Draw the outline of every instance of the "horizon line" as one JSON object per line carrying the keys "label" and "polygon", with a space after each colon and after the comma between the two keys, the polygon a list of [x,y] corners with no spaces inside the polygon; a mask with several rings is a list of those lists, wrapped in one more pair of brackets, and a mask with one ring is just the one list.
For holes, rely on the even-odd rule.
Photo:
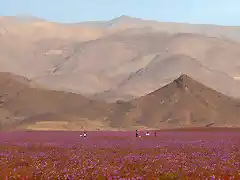
{"label": "horizon line", "polygon": [[113,18],[101,20],[95,20],[77,21],[56,21],[49,19],[44,18],[42,17],[29,14],[17,14],[15,15],[0,15],[0,18],[14,18],[25,21],[32,21],[36,20],[49,22],[53,23],[64,24],[72,25],[71,24],[92,23],[97,22],[107,22],[122,18],[136,19],[144,21],[148,21],[158,23],[173,23],[177,24],[196,25],[209,26],[228,27],[240,27],[240,25],[228,25],[209,23],[195,23],[183,21],[161,21],[153,19],[148,19],[136,17],[128,15],[123,15],[117,16]]}

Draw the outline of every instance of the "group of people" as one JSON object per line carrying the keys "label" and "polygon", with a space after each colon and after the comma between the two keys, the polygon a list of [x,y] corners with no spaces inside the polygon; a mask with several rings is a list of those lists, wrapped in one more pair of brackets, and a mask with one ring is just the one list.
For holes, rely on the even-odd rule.
{"label": "group of people", "polygon": [[[136,137],[140,137],[142,136],[139,136],[138,130],[136,130]],[[150,133],[148,132],[146,132],[146,136],[150,136]],[[157,133],[155,131],[154,134],[155,138],[157,135]]]}
{"label": "group of people", "polygon": [[80,134],[80,137],[87,137],[87,133],[85,132],[84,132]]}
{"label": "group of people", "polygon": [[[87,137],[87,134],[84,130],[84,132],[80,134],[80,137]],[[140,137],[142,136],[139,136],[138,130],[136,130],[136,137]],[[148,132],[147,131],[145,135],[147,136],[150,136],[150,133]],[[157,134],[155,131],[154,134],[155,138],[157,135]]]}

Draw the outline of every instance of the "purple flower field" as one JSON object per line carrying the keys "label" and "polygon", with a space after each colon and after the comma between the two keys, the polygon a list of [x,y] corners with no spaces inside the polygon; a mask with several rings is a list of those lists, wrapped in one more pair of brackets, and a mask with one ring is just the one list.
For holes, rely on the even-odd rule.
{"label": "purple flower field", "polygon": [[194,131],[179,132],[175,131],[157,132],[157,138],[151,131],[148,137],[143,134],[146,132],[140,132],[141,138],[135,138],[135,132],[89,132],[86,138],[80,137],[80,132],[0,132],[0,179],[86,179],[92,180],[97,179],[142,179],[146,180],[163,179],[240,179],[240,131],[211,131]]}

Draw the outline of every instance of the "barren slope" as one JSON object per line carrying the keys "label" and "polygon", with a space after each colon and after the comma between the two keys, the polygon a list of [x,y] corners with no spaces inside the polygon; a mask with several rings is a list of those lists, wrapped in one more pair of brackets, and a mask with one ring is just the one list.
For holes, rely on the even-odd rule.
{"label": "barren slope", "polygon": [[8,73],[0,73],[0,91],[1,95],[0,120],[1,129],[21,129],[44,130],[93,130],[100,129],[104,130],[129,129],[139,128],[143,129],[168,128],[175,128],[185,126],[193,127],[194,126],[226,126],[240,125],[239,119],[240,115],[240,102],[215,91],[192,79],[185,74],[173,82],[147,95],[129,102],[106,103],[87,99],[82,95],[67,92],[47,90],[32,87],[31,82],[27,79]]}
{"label": "barren slope", "polygon": [[232,96],[238,96],[240,88],[239,87],[239,82],[235,80],[231,77],[226,74],[216,70],[211,69],[203,65],[197,60],[189,56],[181,54],[176,54],[170,57],[162,60],[160,56],[157,56],[146,66],[130,76],[120,83],[116,88],[97,95],[96,97],[102,99],[110,101],[115,101],[119,99],[130,100],[139,96],[142,96],[151,92],[158,89],[163,86],[169,83],[176,78],[185,73],[189,75],[198,81],[204,84],[225,94]]}
{"label": "barren slope", "polygon": [[147,27],[153,29],[157,31],[166,32],[172,34],[184,33],[191,34],[198,34],[203,35],[209,37],[214,37],[231,40],[236,41],[240,41],[240,27],[235,26],[221,26],[215,25],[193,24],[181,23],[161,22],[149,20],[145,20],[138,18],[126,16],[125,17],[124,15],[117,18],[113,19],[109,21],[97,22],[88,22],[80,23],[78,24],[84,27],[91,27],[107,29],[121,29],[123,30],[131,28],[145,28]]}
{"label": "barren slope", "polygon": [[[63,61],[47,75],[37,79],[37,81],[48,86],[48,87],[78,92],[85,95],[97,94],[106,91],[111,91],[115,89],[126,89],[122,85],[128,84],[128,89],[135,89],[134,93],[128,92],[134,97],[148,93],[158,88],[155,84],[160,85],[166,80],[160,77],[167,77],[171,81],[182,73],[199,72],[198,77],[194,77],[201,82],[221,92],[234,97],[239,97],[240,84],[236,77],[238,77],[238,63],[237,59],[240,55],[238,51],[240,47],[239,43],[231,42],[226,42],[220,39],[210,38],[201,36],[182,34],[171,36],[165,33],[156,32],[138,33],[129,30],[83,44],[79,43],[69,45],[68,49],[75,49],[74,54],[65,61]],[[185,67],[174,65],[173,61],[177,61],[185,62]],[[127,96],[125,91],[121,92],[115,99]],[[146,83],[150,86],[135,86],[141,81]],[[168,70],[161,73],[162,76],[158,75],[161,70],[165,69],[165,65]],[[221,47],[221,52],[222,56],[218,56],[218,47]],[[136,74],[142,74],[141,78],[133,78]],[[212,75],[204,75],[207,70]],[[190,65],[186,63],[192,58]],[[203,69],[205,66],[206,70],[199,71],[198,69]],[[207,78],[210,78],[211,83],[207,82]],[[178,60],[178,55],[183,56]],[[154,78],[157,74],[158,79]],[[130,78],[132,81],[127,82]],[[152,79],[156,79],[153,83]]]}
{"label": "barren slope", "polygon": [[[135,97],[144,95],[171,81],[182,73],[186,73],[192,76],[197,80],[225,94],[236,97],[240,97],[240,88],[239,81],[240,73],[239,54],[240,43],[238,42],[240,35],[239,27],[227,27],[207,25],[197,25],[170,23],[161,23],[153,21],[145,21],[140,19],[123,16],[106,22],[91,22],[76,24],[64,24],[54,23],[38,19],[23,20],[15,17],[0,17],[0,71],[6,71],[23,76],[40,84],[44,87],[56,90],[61,90],[79,93],[85,96],[109,100],[124,99],[131,99]],[[147,84],[142,87],[142,83]]]}
{"label": "barren slope", "polygon": [[122,102],[118,107],[122,109],[117,112],[114,112],[111,117],[113,126],[125,126],[125,127],[141,125],[156,128],[169,128],[201,126],[211,126],[240,125],[239,116],[240,118],[240,102],[233,99],[207,87],[186,75],[181,75],[180,77],[169,84],[147,95],[127,103],[128,102]]}
{"label": "barren slope", "polygon": [[0,120],[2,128],[7,127],[16,127],[24,125],[33,124],[36,122],[47,121],[59,121],[72,122],[91,121],[90,124],[95,122],[99,124],[108,124],[104,121],[112,107],[112,104],[107,104],[103,102],[93,101],[88,99],[83,96],[77,94],[66,92],[47,90],[36,88],[31,87],[24,78],[19,77],[8,73],[0,73],[0,81],[1,89],[0,87],[1,99],[1,107],[0,109],[1,113]]}

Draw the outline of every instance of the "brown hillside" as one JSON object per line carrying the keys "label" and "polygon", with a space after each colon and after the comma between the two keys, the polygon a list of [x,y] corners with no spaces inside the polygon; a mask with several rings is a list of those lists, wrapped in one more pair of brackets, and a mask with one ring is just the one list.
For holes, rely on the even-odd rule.
{"label": "brown hillside", "polygon": [[188,74],[198,81],[224,94],[238,98],[240,97],[240,67],[239,63],[240,51],[240,27],[228,27],[209,25],[197,25],[178,23],[163,23],[154,21],[150,21],[124,16],[109,21],[97,22],[90,22],[71,24],[65,24],[50,22],[36,18],[0,17],[0,71],[7,71],[27,78],[47,88],[54,90],[68,91],[78,93],[88,97],[111,101],[120,100],[131,100],[138,97],[143,96],[159,88],[172,81],[183,73]]}
{"label": "brown hillside", "polygon": [[[185,126],[185,127],[200,126],[211,126],[240,125],[240,102],[233,99],[207,87],[204,85],[194,80],[190,77],[186,75],[181,75],[180,77],[169,84],[145,96],[127,103],[123,103],[119,104],[119,110],[113,114],[111,118],[114,119],[113,124],[115,126],[135,126],[142,125],[154,128],[175,128]],[[117,116],[118,118],[112,118]]]}
{"label": "brown hillside", "polygon": [[61,130],[90,130],[103,129],[108,130],[140,128],[176,128],[184,126],[192,127],[195,126],[227,126],[240,125],[239,119],[240,115],[240,102],[234,99],[224,95],[201,84],[186,75],[182,75],[177,79],[171,83],[147,95],[129,102],[108,103],[91,100],[81,95],[68,92],[46,90],[32,87],[30,81],[24,78],[8,73],[0,73],[0,125],[0,129],[14,129],[18,128],[22,129]]}
{"label": "brown hillside", "polygon": [[119,99],[130,100],[135,96],[140,97],[150,93],[171,82],[182,74],[187,74],[199,82],[224,94],[233,96],[239,93],[239,82],[235,80],[231,77],[226,74],[209,68],[203,65],[198,61],[192,57],[181,54],[176,54],[170,57],[162,60],[160,56],[156,57],[143,69],[134,73],[128,78],[120,83],[117,88],[109,90],[97,96],[103,99],[110,101],[115,101]]}
{"label": "brown hillside", "polygon": [[0,73],[0,87],[1,106],[0,110],[1,114],[0,116],[1,128],[7,127],[8,126],[15,127],[24,123],[33,123],[39,121],[71,121],[75,119],[96,120],[104,120],[110,110],[110,106],[107,103],[95,101],[90,100],[81,95],[68,92],[46,90],[38,88],[32,88],[27,82],[29,81],[17,76],[13,75],[9,73]]}

